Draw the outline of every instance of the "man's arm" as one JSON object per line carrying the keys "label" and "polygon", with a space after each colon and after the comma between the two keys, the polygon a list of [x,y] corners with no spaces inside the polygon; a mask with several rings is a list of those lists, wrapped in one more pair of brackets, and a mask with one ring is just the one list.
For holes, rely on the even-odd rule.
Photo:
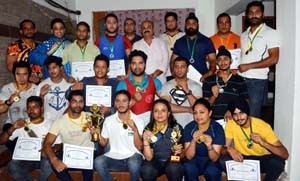
{"label": "man's arm", "polygon": [[5,131],[3,131],[0,135],[0,145],[5,144],[9,139],[11,135],[12,137],[13,132],[17,129],[24,127],[25,123],[26,122],[22,119],[20,119],[16,121],[10,128]]}
{"label": "man's arm", "polygon": [[214,74],[216,69],[216,55],[215,53],[211,53],[209,54],[208,54],[209,70],[204,74],[202,76],[200,80],[201,81],[202,81],[208,77]]}
{"label": "man's arm", "polygon": [[176,104],[172,103],[171,102],[171,97],[169,96],[161,96],[161,98],[166,100],[170,103],[171,109],[173,113],[192,113],[192,111],[191,107],[184,106],[180,106]]}
{"label": "man's arm", "polygon": [[269,56],[264,59],[254,62],[246,64],[242,64],[239,66],[239,70],[240,72],[244,72],[249,70],[252,69],[256,69],[269,67],[278,63],[279,55],[279,47],[274,47],[276,48],[272,48],[268,49],[268,52]]}
{"label": "man's arm", "polygon": [[132,121],[131,119],[127,121],[128,126],[131,128],[134,133],[134,144],[136,148],[140,151],[141,151],[143,146],[142,137],[139,133],[139,131],[136,125],[133,120]]}
{"label": "man's arm", "polygon": [[6,59],[7,69],[11,72],[12,72],[13,66],[13,65],[17,60],[18,57],[14,55],[6,55]]}

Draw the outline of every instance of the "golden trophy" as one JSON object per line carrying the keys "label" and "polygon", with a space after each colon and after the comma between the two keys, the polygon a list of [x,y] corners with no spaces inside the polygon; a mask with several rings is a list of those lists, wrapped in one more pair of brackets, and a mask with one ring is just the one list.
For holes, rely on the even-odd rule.
{"label": "golden trophy", "polygon": [[[180,140],[182,136],[182,134],[180,129],[178,125],[176,125],[173,129],[173,131],[171,133],[171,141],[174,143],[173,148],[175,147],[177,146],[180,141]],[[173,150],[175,149],[172,149],[172,151],[170,161],[173,162],[180,162],[180,155],[176,155],[175,151]]]}
{"label": "golden trophy", "polygon": [[[100,138],[100,128],[101,128],[104,121],[104,115],[100,113],[100,107],[98,105],[94,104],[90,107],[90,109],[91,115],[87,115],[87,119],[86,117],[88,124],[92,125],[90,126],[95,129],[95,131],[92,135],[91,140],[92,141],[94,142],[99,140]],[[83,128],[83,132],[85,129],[87,128]]]}

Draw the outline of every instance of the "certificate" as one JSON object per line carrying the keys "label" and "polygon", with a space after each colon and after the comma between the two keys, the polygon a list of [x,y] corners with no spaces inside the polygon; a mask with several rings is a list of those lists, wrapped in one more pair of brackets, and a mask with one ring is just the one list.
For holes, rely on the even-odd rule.
{"label": "certificate", "polygon": [[110,63],[108,75],[111,78],[116,78],[118,76],[122,76],[126,75],[125,64],[124,59],[120,59],[118,60],[110,60]]}
{"label": "certificate", "polygon": [[92,106],[93,104],[102,105],[106,107],[111,107],[111,101],[112,91],[112,87],[110,86],[91,85],[87,85],[86,88],[86,105],[88,106]]}
{"label": "certificate", "polygon": [[231,54],[232,62],[230,66],[230,69],[238,69],[239,64],[240,66],[241,56],[241,49],[232,49],[234,50],[229,50],[229,51]]}
{"label": "certificate", "polygon": [[72,72],[72,76],[73,78],[81,80],[84,77],[90,77],[94,76],[93,63],[95,62],[91,61],[81,62],[83,61],[79,62],[72,62],[72,66],[71,68]]}
{"label": "certificate", "polygon": [[41,155],[41,151],[40,153],[42,142],[42,138],[22,137],[18,137],[18,139],[14,150],[13,157],[12,159],[15,160],[36,161],[40,161]]}
{"label": "certificate", "polygon": [[237,162],[232,160],[230,161],[226,161],[226,167],[228,180],[235,180],[242,181],[240,180],[247,181],[259,181],[261,180],[260,173],[260,162],[257,160],[245,160],[242,162]]}
{"label": "certificate", "polygon": [[187,78],[188,78],[194,81],[202,86],[202,82],[200,82],[201,77],[202,77],[201,73],[197,72],[199,71],[197,70],[191,65],[189,65],[188,69]]}
{"label": "certificate", "polygon": [[85,147],[67,144],[64,144],[63,149],[63,163],[67,165],[68,168],[87,169],[93,169],[94,149],[94,148],[89,147]]}

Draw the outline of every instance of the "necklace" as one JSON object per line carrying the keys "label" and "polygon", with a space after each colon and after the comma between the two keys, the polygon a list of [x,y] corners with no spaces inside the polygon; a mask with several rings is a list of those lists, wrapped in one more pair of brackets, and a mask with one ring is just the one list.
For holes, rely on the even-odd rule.
{"label": "necklace", "polygon": [[192,50],[191,50],[189,42],[189,38],[187,36],[186,38],[188,49],[190,55],[190,59],[189,60],[192,65],[195,61],[193,57],[194,55],[195,46],[198,38],[198,36],[197,36],[194,41],[193,44]]}
{"label": "necklace", "polygon": [[85,53],[87,46],[87,45],[86,43],[82,49],[79,45],[79,47],[82,57],[83,62],[84,60]]}
{"label": "necklace", "polygon": [[[67,115],[67,119],[74,124],[82,128],[83,130],[85,127],[85,123],[83,122],[84,114],[85,113],[81,112],[80,117],[76,119],[74,119],[70,118],[69,114]],[[80,119],[80,123],[77,122],[78,119]]]}
{"label": "necklace", "polygon": [[173,51],[173,49],[175,42],[177,38],[178,33],[173,36],[166,34],[168,38],[169,42],[169,46],[171,51]]}
{"label": "necklace", "polygon": [[248,38],[249,42],[248,43],[248,47],[245,53],[247,55],[249,55],[247,54],[253,50],[253,43],[255,39],[261,30],[264,24],[261,24],[256,31],[256,32],[253,37],[252,39],[250,36],[250,29],[248,33]]}
{"label": "necklace", "polygon": [[164,130],[168,123],[169,122],[162,123],[164,124],[158,127],[158,126],[155,121],[153,129],[153,134],[155,135],[163,130]]}
{"label": "necklace", "polygon": [[228,75],[226,82],[225,80],[223,85],[220,85],[219,83],[219,79],[217,74],[216,77],[216,83],[219,88],[219,93],[222,93],[220,94],[224,93],[224,88],[227,86],[228,82],[232,75],[232,73],[230,73],[229,77]]}
{"label": "necklace", "polygon": [[[122,125],[123,129],[127,129],[128,127],[127,123],[121,119],[119,118],[118,114],[118,112],[116,116],[118,123],[119,121]],[[131,119],[131,111],[129,111],[128,119]]]}
{"label": "necklace", "polygon": [[248,143],[247,146],[249,149],[253,148],[253,139],[252,141],[250,134],[251,135],[253,131],[252,130],[252,123],[250,119],[250,133],[249,137],[246,133],[245,130],[241,127],[240,127],[243,133],[246,138]]}

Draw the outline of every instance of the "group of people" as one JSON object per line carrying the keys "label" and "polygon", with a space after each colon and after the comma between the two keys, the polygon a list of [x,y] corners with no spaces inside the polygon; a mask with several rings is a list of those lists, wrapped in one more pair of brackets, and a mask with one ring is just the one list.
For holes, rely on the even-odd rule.
{"label": "group of people", "polygon": [[[156,180],[160,175],[165,174],[169,180],[183,180],[195,181],[201,174],[208,180],[221,180],[222,171],[226,172],[225,161],[230,160],[241,162],[245,159],[259,160],[261,172],[266,173],[265,180],[276,180],[284,169],[285,161],[288,157],[288,151],[281,143],[270,126],[259,118],[266,94],[268,67],[277,63],[279,52],[279,38],[276,32],[263,22],[264,6],[260,1],[253,1],[247,5],[246,14],[249,27],[240,37],[230,31],[231,25],[230,15],[223,13],[217,17],[218,33],[209,38],[199,32],[199,19],[191,12],[185,20],[185,31],[181,32],[177,24],[177,13],[167,12],[164,19],[167,31],[158,37],[154,37],[154,23],[148,19],[141,23],[141,36],[137,35],[135,29],[136,24],[133,18],[127,18],[124,23],[124,35],[118,34],[118,17],[111,12],[105,16],[105,33],[93,44],[88,41],[90,34],[90,26],[84,22],[78,22],[76,32],[76,39],[72,44],[65,36],[65,24],[59,17],[51,21],[52,37],[38,44],[34,39],[36,29],[33,21],[25,20],[20,23],[20,31],[21,39],[9,46],[7,52],[7,67],[14,77],[14,81],[2,87],[0,94],[0,113],[8,113],[0,138],[0,143],[5,145],[13,152],[18,137],[38,137],[44,139],[41,154],[41,161],[28,161],[12,160],[8,166],[8,173],[17,180],[31,180],[30,171],[37,168],[42,169],[39,180],[46,180],[53,171],[60,180],[72,180],[68,172],[70,168],[62,161],[62,144],[67,144],[95,148],[94,157],[94,167],[103,181],[113,180],[109,171],[129,170],[132,181],[136,181],[140,178],[146,181]],[[99,128],[92,127],[87,118],[91,109],[85,103],[89,94],[87,86],[111,86],[111,107],[100,105],[98,114],[105,116],[104,124]],[[72,62],[93,62],[94,76],[81,79],[72,76]],[[123,59],[126,74],[113,78],[108,75],[112,61]],[[232,69],[233,55],[230,51],[240,49],[241,61],[236,71]],[[192,81],[187,74],[193,68],[203,76],[197,81]],[[89,181],[93,179],[93,169],[82,169],[83,179]],[[91,141],[91,135],[100,133],[98,141]]]}

